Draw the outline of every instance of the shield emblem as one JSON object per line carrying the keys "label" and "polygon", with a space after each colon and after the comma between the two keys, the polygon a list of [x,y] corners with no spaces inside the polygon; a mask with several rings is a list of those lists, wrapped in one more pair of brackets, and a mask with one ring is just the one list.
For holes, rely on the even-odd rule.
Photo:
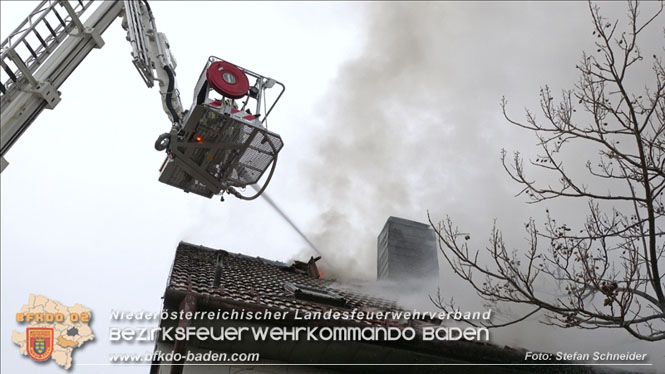
{"label": "shield emblem", "polygon": [[45,339],[43,338],[37,338],[35,341],[34,345],[34,349],[36,353],[41,355],[42,354],[46,351],[45,346]]}
{"label": "shield emblem", "polygon": [[41,362],[50,358],[53,352],[54,336],[54,328],[26,328],[27,348],[27,354],[35,361]]}

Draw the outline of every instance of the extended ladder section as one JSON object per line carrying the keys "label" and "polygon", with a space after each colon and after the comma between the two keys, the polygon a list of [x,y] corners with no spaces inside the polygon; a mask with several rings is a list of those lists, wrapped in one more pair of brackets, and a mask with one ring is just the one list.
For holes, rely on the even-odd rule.
{"label": "extended ladder section", "polygon": [[[2,43],[0,61],[0,103],[2,120],[0,130],[0,171],[4,170],[7,165],[4,155],[41,112],[45,108],[53,109],[61,99],[58,89],[83,60],[93,48],[101,48],[104,43],[100,36],[121,13],[123,9],[123,3],[114,1],[101,1],[94,11],[91,10],[92,1],[52,1],[41,1],[33,12]],[[85,22],[80,21],[83,16],[88,17]]]}

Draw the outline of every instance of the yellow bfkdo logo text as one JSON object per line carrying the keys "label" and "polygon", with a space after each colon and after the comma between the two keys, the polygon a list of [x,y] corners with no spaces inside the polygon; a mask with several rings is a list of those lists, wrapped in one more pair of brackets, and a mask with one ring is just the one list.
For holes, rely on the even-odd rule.
{"label": "yellow bfkdo logo text", "polygon": [[58,302],[39,295],[30,295],[29,302],[21,308],[20,312],[16,314],[16,323],[29,325],[24,332],[12,331],[12,341],[20,347],[20,354],[28,356],[35,361],[42,362],[52,359],[66,370],[71,368],[73,363],[72,355],[74,350],[82,346],[85,342],[93,340],[94,336],[89,326],[92,316],[90,309],[78,304],[70,307],[64,306]]}

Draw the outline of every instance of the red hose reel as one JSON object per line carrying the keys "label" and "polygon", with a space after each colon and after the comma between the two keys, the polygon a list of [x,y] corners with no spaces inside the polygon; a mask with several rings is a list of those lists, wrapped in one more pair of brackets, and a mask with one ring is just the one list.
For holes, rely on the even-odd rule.
{"label": "red hose reel", "polygon": [[239,99],[245,96],[249,90],[249,82],[247,76],[237,67],[227,62],[221,61],[217,61],[210,65],[206,72],[206,78],[210,87],[223,96],[232,99]]}

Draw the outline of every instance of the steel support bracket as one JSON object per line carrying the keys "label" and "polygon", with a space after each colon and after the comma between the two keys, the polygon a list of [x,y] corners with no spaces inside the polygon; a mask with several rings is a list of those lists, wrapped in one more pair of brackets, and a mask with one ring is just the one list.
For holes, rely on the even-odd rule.
{"label": "steel support bracket", "polygon": [[60,94],[49,82],[43,81],[37,81],[23,61],[18,55],[15,50],[9,50],[7,54],[10,59],[17,67],[27,81],[27,87],[24,86],[23,90],[27,92],[31,92],[46,101],[47,108],[52,109],[61,101]]}
{"label": "steel support bracket", "polygon": [[85,34],[93,40],[95,44],[95,48],[99,49],[103,47],[105,43],[98,31],[96,29],[89,27],[85,27],[84,31],[84,35]]}
{"label": "steel support bracket", "polygon": [[46,106],[48,109],[52,109],[61,101],[60,92],[53,87],[49,82],[38,82],[34,88],[27,89],[26,91],[32,92],[46,101]]}
{"label": "steel support bracket", "polygon": [[72,31],[70,35],[73,36],[80,36],[86,38],[90,38],[94,43],[94,48],[98,49],[103,47],[105,43],[98,31],[93,28],[89,27],[84,27],[82,32],[77,29]]}
{"label": "steel support bracket", "polygon": [[89,27],[85,27],[76,13],[68,1],[64,0],[59,0],[59,4],[65,8],[72,20],[72,21],[77,28],[70,34],[74,36],[79,35],[86,37],[88,37],[94,41],[95,47],[99,49],[105,44],[98,31],[93,28]]}

